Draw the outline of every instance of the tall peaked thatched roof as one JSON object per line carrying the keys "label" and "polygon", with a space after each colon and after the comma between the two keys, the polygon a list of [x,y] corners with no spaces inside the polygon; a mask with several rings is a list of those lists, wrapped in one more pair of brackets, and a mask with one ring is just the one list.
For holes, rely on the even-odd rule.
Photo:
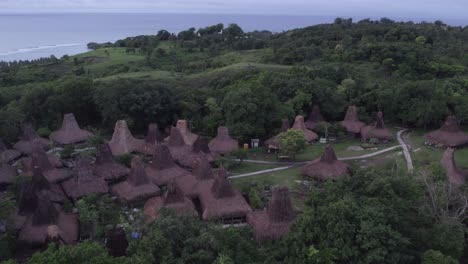
{"label": "tall peaked thatched roof", "polygon": [[23,126],[23,133],[19,140],[14,146],[14,148],[24,154],[29,155],[32,153],[32,147],[33,141],[35,141],[39,143],[46,150],[51,143],[49,140],[42,138],[39,137],[31,124],[26,124],[24,125]]}
{"label": "tall peaked thatched roof", "polygon": [[48,195],[50,200],[54,202],[63,202],[67,199],[60,185],[51,183],[47,180],[42,171],[39,167],[34,167],[33,170],[33,174],[31,184],[31,191],[35,193],[42,192],[47,192]]}
{"label": "tall peaked thatched roof", "polygon": [[303,131],[306,139],[309,143],[314,141],[318,139],[318,135],[312,131],[306,128],[304,122],[304,117],[300,115],[298,115],[297,117],[296,115],[295,121],[291,129],[297,129]]}
{"label": "tall peaked thatched roof", "polygon": [[225,155],[230,153],[238,148],[238,141],[231,138],[229,134],[228,128],[223,126],[219,126],[217,130],[217,136],[209,142],[208,146],[211,151],[218,154]]}
{"label": "tall peaked thatched roof", "polygon": [[259,211],[248,213],[247,220],[248,224],[252,226],[255,232],[256,240],[261,243],[267,240],[276,240],[286,235],[289,231],[289,229],[295,218],[295,214],[293,210],[292,203],[290,197],[288,187],[277,187],[273,189],[271,201],[269,203],[267,211]]}
{"label": "tall peaked thatched roof", "polygon": [[94,172],[97,177],[102,178],[110,182],[116,181],[126,176],[129,172],[128,168],[116,162],[113,157],[109,145],[105,143],[98,146],[97,154],[95,163]]}
{"label": "tall peaked thatched roof", "polygon": [[18,214],[21,215],[29,215],[33,213],[37,205],[37,201],[38,199],[33,184],[30,182],[25,182],[23,183],[22,183],[19,195],[17,201]]}
{"label": "tall peaked thatched roof", "polygon": [[313,129],[318,125],[323,122],[325,122],[325,120],[321,113],[320,108],[318,105],[314,105],[312,109],[306,122],[305,123],[305,127],[312,130]]}
{"label": "tall peaked thatched roof", "polygon": [[189,172],[183,169],[175,163],[172,159],[171,155],[167,146],[161,144],[157,144],[154,149],[153,156],[153,160],[151,165],[146,168],[146,172],[148,176],[156,185],[161,186],[166,185],[173,180],[184,175],[189,174]]}
{"label": "tall peaked thatched roof", "polygon": [[456,164],[455,162],[454,155],[454,151],[456,151],[452,148],[447,148],[444,153],[441,161],[441,165],[445,168],[449,182],[456,185],[463,185],[468,177],[468,169],[459,169]]}
{"label": "tall peaked thatched roof", "polygon": [[227,175],[225,169],[221,166],[219,169],[218,173],[216,176],[212,186],[211,190],[213,193],[214,197],[219,198],[231,197],[235,195],[235,193],[233,187],[227,178]]}
{"label": "tall peaked thatched roof", "polygon": [[49,138],[53,141],[59,144],[65,145],[70,144],[74,144],[85,141],[89,138],[93,136],[93,134],[80,128],[73,114],[69,113],[70,114],[65,114],[63,119],[62,126],[60,129],[50,134]]}
{"label": "tall peaked thatched roof", "polygon": [[57,222],[59,213],[58,211],[50,200],[48,196],[45,192],[41,192],[37,194],[37,206],[34,211],[32,219],[32,223],[34,226],[49,225],[55,225]]}
{"label": "tall peaked thatched roof", "polygon": [[56,169],[50,161],[48,156],[40,144],[33,144],[32,161],[32,167],[36,167],[40,168],[42,172],[49,182],[54,183],[59,183],[72,177],[72,175],[67,171],[63,169]]}
{"label": "tall peaked thatched roof", "polygon": [[112,192],[116,194],[121,200],[130,203],[135,203],[143,201],[151,197],[156,196],[160,194],[160,188],[154,185],[151,181],[147,175],[143,164],[140,158],[137,156],[133,158],[131,163],[132,167],[129,175],[126,181],[117,184],[112,187]]}
{"label": "tall peaked thatched roof", "polygon": [[71,179],[63,183],[62,185],[67,195],[73,199],[77,199],[88,195],[95,194],[103,194],[108,192],[108,185],[104,179],[95,175],[93,169],[90,158],[86,157],[80,157],[76,164],[74,171],[74,178]]}
{"label": "tall peaked thatched roof", "polygon": [[180,131],[184,140],[184,142],[191,147],[197,138],[199,136],[193,133],[192,133],[188,127],[187,121],[185,120],[178,120],[176,126]]}
{"label": "tall peaked thatched roof", "polygon": [[178,127],[173,127],[172,126],[171,131],[169,138],[168,145],[172,158],[178,163],[184,166],[190,165],[191,159],[190,155],[192,151],[192,147],[186,144]]}
{"label": "tall peaked thatched roof", "polygon": [[361,134],[362,139],[365,141],[372,139],[376,139],[380,141],[389,141],[393,140],[393,134],[391,130],[385,127],[384,121],[383,118],[383,113],[379,111],[376,116],[376,119],[374,123],[368,126],[362,127],[360,132]]}
{"label": "tall peaked thatched roof", "polygon": [[21,154],[19,151],[15,150],[8,149],[2,139],[0,137],[0,163],[9,163],[15,160],[21,156]]}
{"label": "tall peaked thatched roof", "polygon": [[112,152],[112,154],[116,156],[130,153],[141,149],[143,144],[143,140],[134,138],[132,134],[128,128],[127,124],[125,120],[118,120],[116,123],[111,141],[109,142],[109,146]]}
{"label": "tall peaked thatched roof", "polygon": [[200,137],[199,136],[191,148],[189,147],[188,146],[189,150],[182,158],[177,159],[177,161],[181,166],[189,168],[193,168],[194,164],[200,155],[203,155],[209,162],[213,162],[214,161],[214,157],[213,153],[209,150],[207,142],[204,138]]}
{"label": "tall peaked thatched roof", "polygon": [[427,144],[443,147],[457,147],[462,146],[468,144],[468,134],[464,133],[460,128],[458,124],[458,121],[456,117],[452,115],[447,117],[447,118],[440,129],[429,133],[425,135],[425,140]]}
{"label": "tall peaked thatched roof", "polygon": [[[280,146],[278,134],[269,139],[265,141],[265,144],[268,148],[273,149],[279,149]],[[280,131],[280,133],[286,132],[290,127],[289,120],[287,119],[282,119],[282,125]]]}
{"label": "tall peaked thatched roof", "polygon": [[204,155],[200,155],[194,162],[193,170],[192,172],[195,177],[199,180],[204,180],[213,179],[213,174],[210,163],[209,162]]}
{"label": "tall peaked thatched roof", "polygon": [[348,132],[357,134],[360,133],[361,128],[365,126],[365,124],[364,123],[359,121],[359,119],[356,106],[349,106],[346,113],[344,120],[340,123],[346,130]]}
{"label": "tall peaked thatched roof", "polygon": [[175,179],[175,183],[181,190],[185,196],[192,197],[196,197],[199,193],[199,186],[207,184],[211,186],[211,182],[213,179],[213,175],[210,163],[202,153],[194,161],[192,172],[192,174],[187,174],[182,176]]}
{"label": "tall peaked thatched roof", "polygon": [[331,179],[348,173],[348,165],[345,163],[338,160],[333,149],[330,144],[325,147],[324,152],[321,157],[317,159],[310,162],[303,167],[302,172],[304,175],[322,180]]}
{"label": "tall peaked thatched roof", "polygon": [[4,186],[5,185],[13,184],[17,175],[17,172],[16,167],[12,166],[11,166],[8,164],[0,162],[0,187]]}
{"label": "tall peaked thatched roof", "polygon": [[141,149],[138,151],[140,152],[147,155],[152,155],[156,144],[162,143],[164,140],[161,133],[158,128],[157,124],[151,123],[148,127],[148,131],[143,144],[142,145]]}

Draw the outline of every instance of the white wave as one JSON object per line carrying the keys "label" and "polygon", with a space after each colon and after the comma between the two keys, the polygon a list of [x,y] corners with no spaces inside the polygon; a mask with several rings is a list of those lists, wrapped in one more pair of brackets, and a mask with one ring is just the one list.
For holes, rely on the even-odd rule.
{"label": "white wave", "polygon": [[40,50],[48,49],[52,49],[60,47],[64,47],[81,46],[85,44],[72,43],[68,43],[70,44],[64,44],[50,45],[34,47],[26,48],[19,49],[7,52],[0,52],[0,56],[10,55],[14,54],[25,53]]}

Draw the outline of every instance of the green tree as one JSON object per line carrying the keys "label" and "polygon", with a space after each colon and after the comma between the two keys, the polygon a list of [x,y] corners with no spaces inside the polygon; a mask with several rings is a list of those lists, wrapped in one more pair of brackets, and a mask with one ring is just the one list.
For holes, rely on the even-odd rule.
{"label": "green tree", "polygon": [[423,254],[421,263],[424,264],[458,264],[459,262],[452,258],[452,257],[444,255],[439,251],[432,250],[428,250]]}
{"label": "green tree", "polygon": [[248,195],[250,204],[252,208],[257,209],[259,209],[261,205],[261,200],[257,190],[254,188],[250,188]]}
{"label": "green tree", "polygon": [[307,141],[305,138],[304,133],[302,130],[294,129],[289,129],[285,132],[283,132],[278,135],[279,141],[279,146],[281,153],[292,157],[293,161],[294,160],[296,155],[305,149],[307,145]]}

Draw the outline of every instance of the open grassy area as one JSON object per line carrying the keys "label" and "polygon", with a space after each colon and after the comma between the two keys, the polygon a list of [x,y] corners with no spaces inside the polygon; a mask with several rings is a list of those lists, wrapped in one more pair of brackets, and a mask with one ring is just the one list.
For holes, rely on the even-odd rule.
{"label": "open grassy area", "polygon": [[229,168],[230,175],[236,175],[248,173],[258,171],[270,169],[274,168],[279,167],[279,165],[267,164],[261,164],[253,163],[244,162],[234,165]]}

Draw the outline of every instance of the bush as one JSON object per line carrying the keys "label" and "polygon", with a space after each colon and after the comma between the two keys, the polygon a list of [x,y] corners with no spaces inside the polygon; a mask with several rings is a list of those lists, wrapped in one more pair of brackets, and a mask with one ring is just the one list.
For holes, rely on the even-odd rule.
{"label": "bush", "polygon": [[116,161],[123,165],[127,167],[131,167],[131,161],[133,157],[133,155],[131,154],[124,154],[115,157]]}
{"label": "bush", "polygon": [[67,145],[60,151],[60,155],[62,159],[68,159],[72,158],[72,155],[74,152],[75,151],[74,146],[70,145]]}
{"label": "bush", "polygon": [[51,133],[52,133],[50,129],[47,127],[42,127],[37,130],[37,134],[41,137],[46,138],[48,138]]}
{"label": "bush", "polygon": [[259,209],[261,205],[261,200],[258,192],[255,188],[251,188],[249,191],[248,195],[250,204],[252,208],[257,209]]}

